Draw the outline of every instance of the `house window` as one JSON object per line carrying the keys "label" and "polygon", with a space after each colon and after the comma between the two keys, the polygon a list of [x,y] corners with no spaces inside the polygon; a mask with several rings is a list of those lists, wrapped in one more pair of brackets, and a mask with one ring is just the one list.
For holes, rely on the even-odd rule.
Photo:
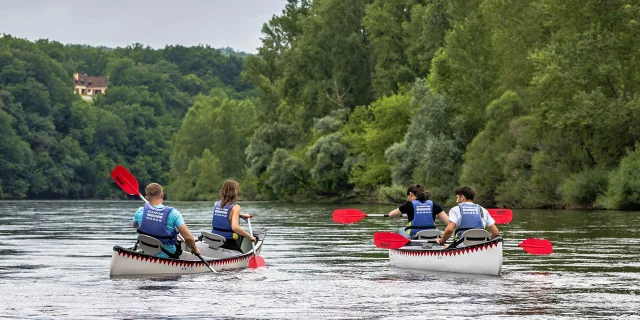
{"label": "house window", "polygon": [[81,94],[85,94],[85,89],[81,89]]}

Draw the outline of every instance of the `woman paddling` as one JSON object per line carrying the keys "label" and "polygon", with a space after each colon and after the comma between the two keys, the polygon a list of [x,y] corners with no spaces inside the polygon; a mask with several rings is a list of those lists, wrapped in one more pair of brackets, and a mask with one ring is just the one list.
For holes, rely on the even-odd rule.
{"label": "woman paddling", "polygon": [[398,233],[409,239],[413,239],[419,231],[431,229],[436,229],[435,224],[436,215],[446,226],[449,222],[448,218],[442,207],[434,201],[429,200],[431,194],[425,191],[423,186],[419,184],[411,184],[407,190],[407,195],[408,201],[403,204],[398,208],[389,213],[389,218],[394,218],[406,214],[409,222],[407,227],[400,228]]}
{"label": "woman paddling", "polygon": [[212,220],[212,232],[220,235],[226,238],[226,242],[221,247],[242,252],[241,245],[243,237],[248,237],[251,241],[256,242],[256,238],[251,235],[242,228],[239,223],[239,218],[248,219],[253,217],[248,214],[240,214],[241,207],[235,203],[238,196],[239,184],[233,180],[226,180],[223,184],[220,190],[221,200],[215,203]]}

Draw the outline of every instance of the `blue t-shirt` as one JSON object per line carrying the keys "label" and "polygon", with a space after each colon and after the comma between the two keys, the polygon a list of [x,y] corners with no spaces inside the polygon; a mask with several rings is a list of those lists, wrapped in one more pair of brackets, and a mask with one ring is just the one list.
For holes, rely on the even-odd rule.
{"label": "blue t-shirt", "polygon": [[[167,220],[166,230],[171,232],[178,227],[185,224],[183,218],[181,214],[177,209],[173,208],[169,213]],[[133,223],[139,227],[142,223],[142,219],[144,211],[144,207],[140,207],[134,214]],[[175,245],[171,244],[166,244],[162,247],[171,253],[175,253],[176,249]],[[168,258],[168,255],[163,252],[161,252],[155,255],[157,257]],[[152,206],[158,209],[162,209],[166,206],[162,205]]]}

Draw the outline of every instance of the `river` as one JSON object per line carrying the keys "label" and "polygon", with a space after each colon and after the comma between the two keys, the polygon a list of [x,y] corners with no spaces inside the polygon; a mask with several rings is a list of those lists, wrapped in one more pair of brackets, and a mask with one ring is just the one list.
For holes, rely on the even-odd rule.
{"label": "river", "polygon": [[[390,220],[386,218],[367,218],[355,225],[338,225],[331,222],[331,212],[338,207],[356,207],[368,213],[385,213],[394,208],[388,205],[332,205],[259,202],[240,202],[243,212],[255,214],[252,225],[268,230],[262,254],[268,268],[152,279],[113,279],[108,276],[113,245],[132,246],[137,234],[130,226],[133,213],[141,204],[135,201],[0,201],[0,318],[71,319],[111,318],[124,319],[142,318],[283,319],[459,319],[498,318],[502,319],[589,318],[640,318],[640,212],[514,210],[513,222],[499,227],[506,243],[516,244],[529,237],[547,238],[553,242],[555,252],[549,256],[529,255],[517,247],[505,247],[502,276],[484,276],[404,270],[389,266],[388,253],[372,245],[372,232],[397,230],[406,220]],[[188,227],[195,234],[210,229],[212,203],[203,202],[167,202],[182,212]]]}

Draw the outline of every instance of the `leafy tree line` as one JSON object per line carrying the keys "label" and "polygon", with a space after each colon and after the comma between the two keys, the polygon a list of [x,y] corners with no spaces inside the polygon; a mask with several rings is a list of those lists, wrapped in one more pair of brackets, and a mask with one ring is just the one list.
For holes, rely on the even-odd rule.
{"label": "leafy tree line", "polygon": [[424,183],[437,200],[451,203],[453,186],[467,184],[477,187],[479,200],[486,205],[539,208],[562,207],[639,209],[640,203],[638,132],[640,97],[639,0],[562,0],[289,0],[285,10],[263,26],[263,39],[258,54],[247,58],[244,76],[261,92],[254,108],[259,123],[246,148],[248,190],[257,198],[288,200],[333,199],[385,200],[401,199],[407,183]]}
{"label": "leafy tree line", "polygon": [[[109,173],[116,164],[121,163],[129,167],[141,182],[157,181],[169,185],[172,148],[172,139],[189,107],[213,90],[241,100],[255,95],[251,85],[240,79],[245,58],[207,47],[168,46],[163,49],[155,50],[138,44],[124,48],[111,49],[76,45],[63,45],[54,41],[43,40],[31,42],[5,35],[0,40],[0,198],[10,199],[31,198],[114,198],[123,196],[110,179]],[[92,104],[73,94],[73,72],[109,76],[109,86],[104,96],[97,96]]]}
{"label": "leafy tree line", "polygon": [[[166,182],[169,198],[193,200],[214,198],[222,179],[233,178],[241,182],[241,197],[247,199],[301,201],[396,201],[405,197],[404,190],[409,183],[424,183],[438,201],[451,204],[453,187],[466,183],[477,188],[479,201],[487,206],[640,209],[640,151],[637,147],[640,100],[640,0],[288,0],[285,9],[262,26],[262,44],[257,54],[244,57],[201,47],[187,48],[173,45],[157,51],[139,45],[116,49],[69,46],[43,41],[32,43],[5,37],[0,44],[0,125],[3,139],[0,145],[0,179],[4,197],[114,197],[118,193],[108,181],[108,171],[116,163],[128,164],[141,181]],[[72,70],[109,75],[112,87],[91,105],[83,102],[69,92]]]}

